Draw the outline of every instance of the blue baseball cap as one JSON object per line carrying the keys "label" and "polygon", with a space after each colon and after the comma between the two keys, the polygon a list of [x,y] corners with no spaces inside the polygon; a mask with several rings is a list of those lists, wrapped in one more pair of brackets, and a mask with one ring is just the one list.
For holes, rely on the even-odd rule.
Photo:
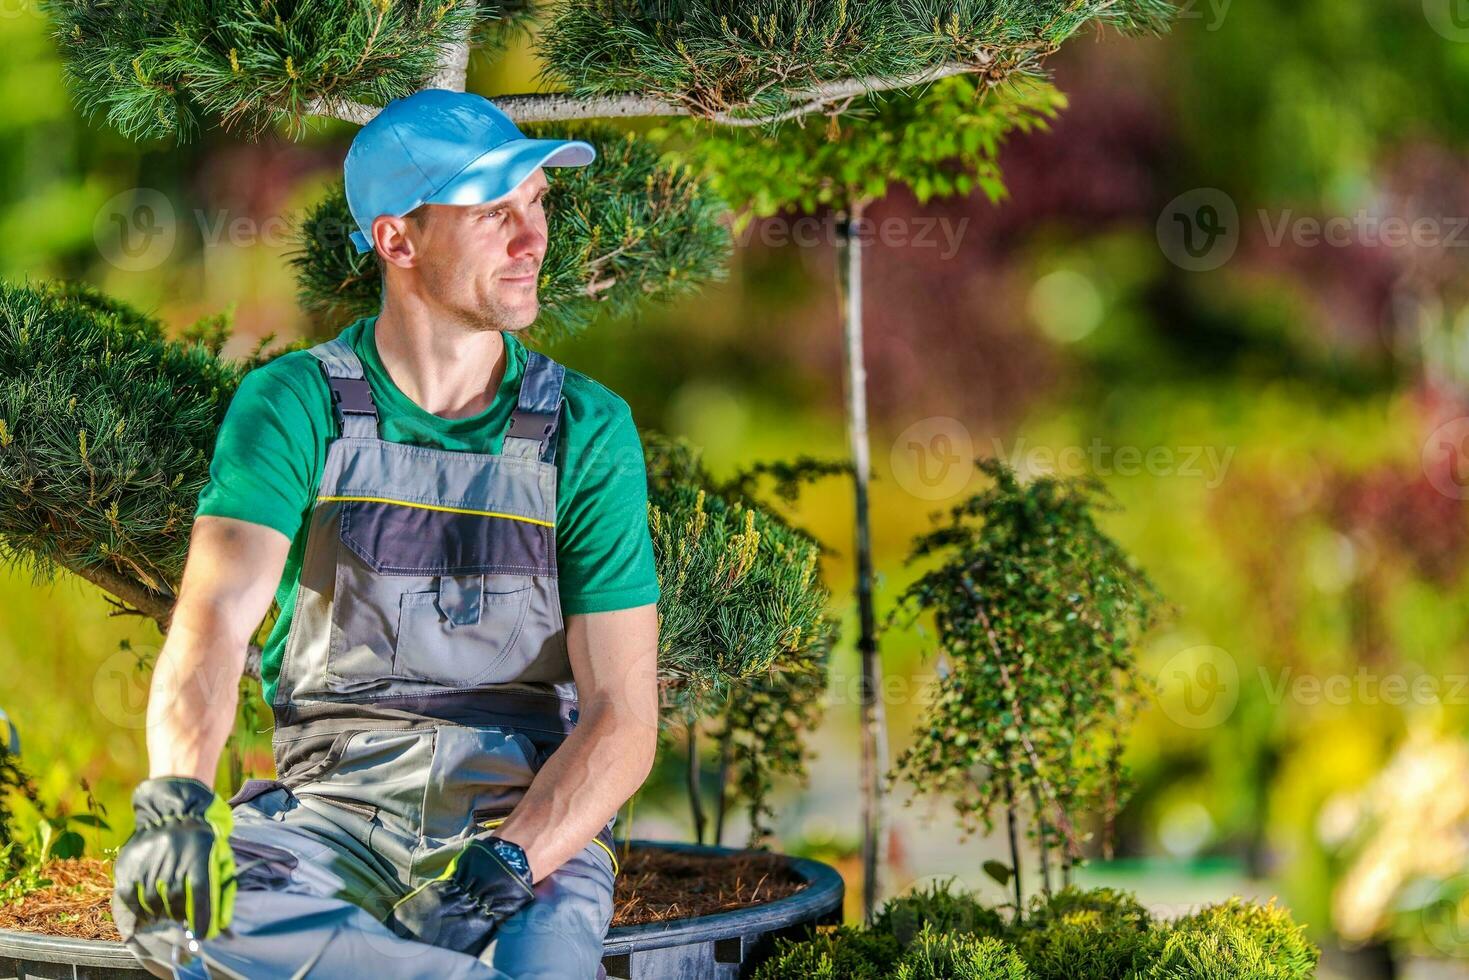
{"label": "blue baseball cap", "polygon": [[350,235],[358,253],[372,250],[371,225],[379,215],[401,216],[426,203],[456,205],[484,204],[503,198],[541,166],[583,166],[594,161],[597,152],[591,143],[579,140],[532,139],[525,137],[509,116],[480,95],[444,89],[426,89],[392,101],[362,127],[353,140],[344,163],[346,195],[350,212],[359,229]]}

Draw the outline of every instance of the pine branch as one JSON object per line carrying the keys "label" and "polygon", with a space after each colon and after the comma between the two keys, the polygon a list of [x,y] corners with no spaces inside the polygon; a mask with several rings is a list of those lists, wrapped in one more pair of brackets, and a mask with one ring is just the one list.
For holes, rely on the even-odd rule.
{"label": "pine branch", "polygon": [[[816,112],[840,113],[846,100],[922,84],[957,74],[979,74],[990,84],[1016,75],[1039,74],[1043,60],[1082,28],[1106,25],[1128,33],[1161,32],[1174,12],[1168,0],[831,0],[769,0],[760,12],[735,11],[722,0],[666,0],[657,4],[611,4],[601,0],[562,0],[537,36],[547,91],[503,96],[504,107],[517,122],[688,115],[735,127],[772,127]],[[77,105],[102,113],[127,136],[191,135],[205,116],[256,135],[279,123],[298,135],[308,118],[324,116],[363,124],[390,100],[433,86],[463,91],[471,50],[501,47],[508,36],[527,29],[537,16],[535,5],[504,0],[384,0],[343,5],[254,3],[216,5],[190,0],[41,0],[52,17]]]}
{"label": "pine branch", "polygon": [[127,610],[151,619],[163,630],[167,630],[174,605],[174,598],[159,593],[133,578],[118,574],[103,565],[67,564],[67,569],[122,602]]}
{"label": "pine branch", "polygon": [[[731,112],[702,113],[695,104],[635,94],[578,97],[568,93],[528,93],[491,96],[493,103],[518,123],[551,122],[591,119],[623,119],[649,117],[696,116],[721,124],[739,127],[766,126],[825,110],[839,102],[863,95],[913,87],[954,75],[985,73],[987,64],[950,63],[899,77],[886,78],[878,76],[837,80],[788,93],[795,107],[767,115],[741,116]],[[381,108],[357,103],[329,103],[313,102],[309,111],[315,114],[361,125],[374,118]]]}

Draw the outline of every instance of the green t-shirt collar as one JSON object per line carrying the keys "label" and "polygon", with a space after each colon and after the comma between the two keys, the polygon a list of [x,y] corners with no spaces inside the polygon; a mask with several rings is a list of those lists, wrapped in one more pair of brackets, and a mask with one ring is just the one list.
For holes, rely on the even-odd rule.
{"label": "green t-shirt collar", "polygon": [[468,417],[448,418],[429,412],[411,399],[398,387],[382,362],[375,340],[375,327],[378,314],[362,318],[361,337],[357,351],[375,398],[379,400],[379,414],[402,416],[443,432],[478,428],[503,416],[508,418],[507,402],[517,399],[527,355],[526,348],[511,332],[500,331],[505,347],[507,362],[502,380],[491,403],[479,413]]}

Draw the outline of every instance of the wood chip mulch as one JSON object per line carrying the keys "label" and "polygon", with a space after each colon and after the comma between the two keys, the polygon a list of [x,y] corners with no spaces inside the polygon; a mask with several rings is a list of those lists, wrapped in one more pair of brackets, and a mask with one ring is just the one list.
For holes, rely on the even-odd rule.
{"label": "wood chip mulch", "polygon": [[[627,853],[618,848],[621,870],[615,888],[613,926],[632,925],[722,912],[790,895],[805,886],[802,880],[789,871],[781,857],[754,851],[727,858],[685,854],[661,850],[634,849]],[[111,861],[95,858],[51,861],[44,871],[52,884],[0,908],[0,928],[87,939],[121,941],[111,915]]]}
{"label": "wood chip mulch", "polygon": [[758,852],[746,852],[728,858],[649,849],[633,849],[625,858],[619,849],[621,868],[615,887],[613,926],[632,925],[723,912],[789,895],[806,886],[803,881],[789,870],[782,856]]}
{"label": "wood chip mulch", "polygon": [[44,869],[44,876],[52,881],[51,885],[28,894],[15,903],[0,904],[0,928],[21,931],[38,932],[84,939],[120,941],[120,936],[112,919],[110,903],[112,891],[111,862],[97,857],[51,861]]}

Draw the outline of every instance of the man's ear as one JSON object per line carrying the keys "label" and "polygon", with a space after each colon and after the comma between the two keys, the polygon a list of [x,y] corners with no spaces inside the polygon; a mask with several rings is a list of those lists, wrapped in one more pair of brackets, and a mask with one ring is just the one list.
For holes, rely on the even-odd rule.
{"label": "man's ear", "polygon": [[413,266],[416,251],[415,244],[411,237],[411,223],[405,216],[381,215],[374,219],[371,229],[375,248],[380,263],[406,268]]}

